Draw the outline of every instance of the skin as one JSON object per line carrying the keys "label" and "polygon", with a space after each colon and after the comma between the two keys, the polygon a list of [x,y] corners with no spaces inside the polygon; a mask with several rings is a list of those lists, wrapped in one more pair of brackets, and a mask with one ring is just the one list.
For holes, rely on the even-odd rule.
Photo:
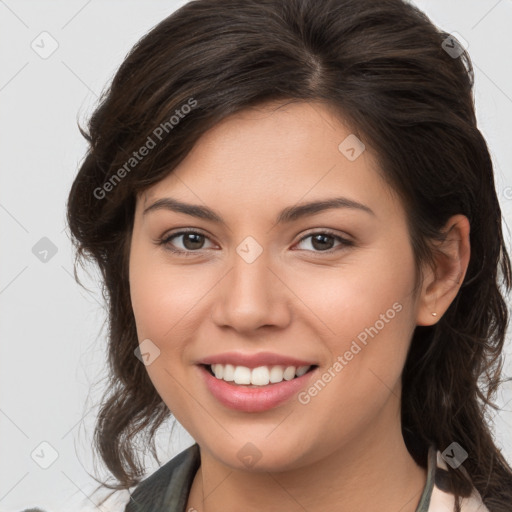
{"label": "skin", "polygon": [[[202,512],[368,510],[414,512],[426,482],[426,470],[415,464],[402,439],[400,421],[400,378],[415,325],[435,324],[456,296],[469,262],[469,224],[465,216],[453,216],[445,227],[451,234],[436,256],[436,269],[424,268],[422,285],[417,290],[414,260],[402,202],[381,177],[369,146],[354,162],[346,158],[337,147],[352,131],[323,104],[299,102],[282,105],[268,104],[232,115],[207,132],[172,173],[137,197],[130,256],[130,287],[139,340],[150,339],[161,353],[147,368],[150,378],[169,409],[201,447],[201,466],[195,477],[186,508]],[[351,343],[397,302],[402,308],[307,405],[294,398],[268,412],[250,413],[227,409],[212,396],[198,375],[197,360],[210,355],[233,350],[248,352],[272,351],[318,362],[320,375],[350,348]],[[370,207],[374,214],[350,208],[330,209],[281,225],[274,224],[280,210],[297,204],[341,195]],[[226,221],[225,225],[164,209],[142,212],[163,196],[210,207]],[[166,244],[195,254],[189,257],[177,255],[156,242],[181,228],[194,228],[206,236],[192,239],[179,235]],[[249,265],[235,250],[250,235],[264,251]],[[262,458],[249,468],[236,455],[249,442],[256,446]],[[323,247],[310,235],[328,228],[354,244],[348,245],[329,237]]]}

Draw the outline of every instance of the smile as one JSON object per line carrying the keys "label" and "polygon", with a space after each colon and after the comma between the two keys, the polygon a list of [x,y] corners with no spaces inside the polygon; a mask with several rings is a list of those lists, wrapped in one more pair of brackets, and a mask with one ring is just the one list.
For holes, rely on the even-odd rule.
{"label": "smile", "polygon": [[[196,366],[200,372],[201,378],[210,394],[221,404],[225,407],[243,412],[263,412],[274,408],[284,403],[308,386],[310,381],[317,372],[318,366],[314,365],[296,368],[292,366],[284,368],[279,366],[268,367],[262,366],[251,369],[242,366],[224,365],[218,363],[213,365],[200,364]],[[230,382],[224,379],[234,377]],[[269,381],[271,376],[276,382]],[[213,371],[217,371],[218,378]],[[255,384],[251,382],[258,382],[261,384]],[[239,382],[235,382],[235,377]]]}

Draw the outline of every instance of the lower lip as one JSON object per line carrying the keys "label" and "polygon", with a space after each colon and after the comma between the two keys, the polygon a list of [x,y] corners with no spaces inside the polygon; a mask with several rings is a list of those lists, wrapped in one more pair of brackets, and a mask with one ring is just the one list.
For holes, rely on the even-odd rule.
{"label": "lower lip", "polygon": [[216,399],[224,405],[229,408],[245,412],[262,412],[273,408],[288,400],[294,395],[304,388],[311,377],[317,369],[316,367],[302,376],[293,379],[289,381],[283,380],[282,382],[259,387],[248,387],[229,383],[210,374],[208,370],[200,364],[198,367],[209,390]]}

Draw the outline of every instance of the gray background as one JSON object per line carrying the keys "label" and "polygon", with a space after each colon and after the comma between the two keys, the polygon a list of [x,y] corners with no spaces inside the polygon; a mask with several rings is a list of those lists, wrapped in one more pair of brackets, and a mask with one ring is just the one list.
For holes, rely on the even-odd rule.
{"label": "gray background", "polygon": [[[97,509],[88,498],[97,484],[88,473],[104,476],[106,471],[92,457],[91,438],[105,367],[105,316],[96,270],[79,274],[90,291],[86,292],[73,281],[73,253],[65,225],[65,203],[70,186],[87,147],[76,126],[77,117],[85,121],[96,100],[135,41],[184,2],[167,1],[0,1],[0,181],[0,213],[2,264],[0,268],[0,455],[0,511],[17,511],[36,504],[50,511],[93,510],[115,510],[114,504]],[[475,67],[478,122],[489,144],[495,166],[497,186],[507,224],[512,217],[512,67],[512,1],[506,0],[417,1],[413,2],[425,11],[438,26],[464,37]],[[497,441],[512,462],[512,386],[507,383],[500,392],[497,402],[505,410],[493,415]],[[194,442],[181,427],[170,442],[165,430],[159,439],[163,462]],[[511,342],[509,338],[505,368],[512,375]],[[148,459],[148,473],[159,467]],[[59,47],[48,57],[53,44]]]}

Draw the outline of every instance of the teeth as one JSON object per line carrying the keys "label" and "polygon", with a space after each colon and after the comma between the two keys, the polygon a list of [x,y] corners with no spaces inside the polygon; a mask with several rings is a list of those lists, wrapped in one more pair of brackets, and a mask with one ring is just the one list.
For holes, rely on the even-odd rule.
{"label": "teeth", "polygon": [[271,368],[270,373],[270,382],[273,383],[278,383],[282,381],[283,379],[283,371],[281,366],[275,366]]}
{"label": "teeth", "polygon": [[270,383],[278,383],[284,380],[288,381],[305,374],[312,366],[302,366],[297,368],[294,366],[282,367],[284,366],[262,366],[252,369],[242,366],[234,366],[230,364],[212,364],[211,369],[217,379],[220,379],[240,385],[267,386]]}
{"label": "teeth", "polygon": [[296,371],[296,375],[299,377],[305,374],[309,370],[310,366],[301,366],[303,367],[299,367]]}
{"label": "teeth", "polygon": [[[222,376],[223,380],[228,381],[234,381],[234,372],[235,368],[232,364],[228,364],[223,367],[223,374]],[[216,366],[222,367],[224,365],[219,365]]]}
{"label": "teeth", "polygon": [[255,368],[250,372],[250,376],[251,384],[256,385],[264,386],[269,384],[270,380],[270,370],[265,366]]}
{"label": "teeth", "polygon": [[234,382],[237,384],[251,384],[251,370],[248,368],[240,366],[235,367],[234,376]]}

